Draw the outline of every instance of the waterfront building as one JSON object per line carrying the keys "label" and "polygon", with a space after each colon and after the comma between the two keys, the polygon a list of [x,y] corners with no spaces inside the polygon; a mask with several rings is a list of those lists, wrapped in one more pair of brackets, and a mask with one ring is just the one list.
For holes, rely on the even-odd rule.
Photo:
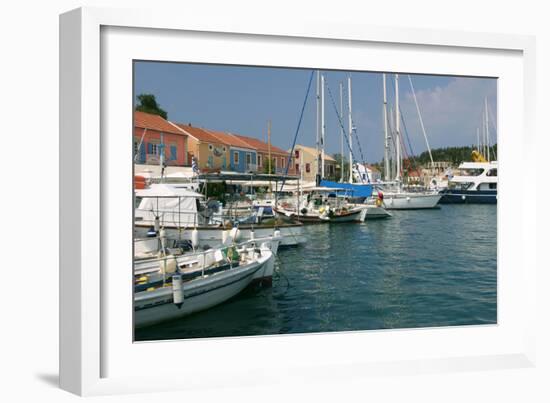
{"label": "waterfront building", "polygon": [[[269,158],[271,158],[271,172],[278,174],[284,174],[287,170],[287,164],[289,164],[289,153],[280,148],[262,141],[258,139],[240,135],[234,135],[248,144],[256,150],[256,170],[261,173],[265,172],[267,173],[270,166],[269,163]],[[288,168],[288,175],[294,175],[296,171],[294,164],[294,159],[291,159]]]}
{"label": "waterfront building", "polygon": [[[317,172],[317,150],[314,148],[301,145],[296,145],[294,149],[293,163],[296,174],[301,176],[304,181],[315,181]],[[328,154],[324,153],[325,167],[324,177],[328,179],[336,179],[336,173],[337,161]]]}
{"label": "waterfront building", "polygon": [[164,160],[166,165],[181,166],[188,164],[187,155],[187,146],[188,136],[180,129],[158,115],[137,111],[134,112],[133,153],[135,163],[140,164],[158,165],[160,160],[160,155],[164,148]]}
{"label": "waterfront building", "polygon": [[188,135],[188,143],[189,147],[188,156],[190,162],[192,157],[195,157],[197,163],[200,171],[204,172],[219,171],[223,171],[231,169],[230,162],[230,148],[228,144],[216,136],[208,130],[202,128],[194,127],[190,124],[175,123],[176,126]]}

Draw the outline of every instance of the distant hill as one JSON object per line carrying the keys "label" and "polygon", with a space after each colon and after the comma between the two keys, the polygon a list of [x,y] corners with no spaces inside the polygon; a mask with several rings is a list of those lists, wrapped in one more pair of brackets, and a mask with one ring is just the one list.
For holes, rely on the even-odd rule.
{"label": "distant hill", "polygon": [[[478,148],[474,146],[465,146],[463,147],[449,147],[432,149],[432,156],[434,161],[447,161],[456,166],[463,162],[473,161],[471,155],[473,150]],[[430,158],[429,154],[426,150],[419,155],[414,157],[413,158],[417,166],[420,165],[428,166],[430,162]],[[497,143],[490,148],[491,159],[496,159],[497,151]]]}

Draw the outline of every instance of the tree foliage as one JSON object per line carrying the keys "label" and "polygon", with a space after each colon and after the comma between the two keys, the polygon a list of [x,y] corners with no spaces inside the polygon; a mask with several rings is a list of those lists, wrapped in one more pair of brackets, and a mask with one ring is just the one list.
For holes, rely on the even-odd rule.
{"label": "tree foliage", "polygon": [[139,111],[158,115],[167,120],[167,112],[160,107],[156,100],[155,95],[151,94],[141,94],[136,97],[139,104],[135,107],[136,111]]}
{"label": "tree foliage", "polygon": [[341,177],[341,170],[343,169],[343,177],[347,180],[348,177],[349,179],[349,161],[344,155],[343,162],[343,168],[342,166],[342,156],[340,153],[336,153],[331,156],[336,160],[336,164],[341,168],[336,168],[335,176],[332,178],[328,178],[337,181],[339,181]]}
{"label": "tree foliage", "polygon": [[275,160],[273,157],[271,160],[271,164],[269,164],[269,162],[268,158],[266,158],[263,164],[263,173],[266,174],[275,174]]}
{"label": "tree foliage", "polygon": [[[465,146],[461,147],[449,147],[433,149],[432,152],[433,161],[446,161],[451,163],[452,165],[457,166],[463,162],[472,162],[472,151],[478,148],[474,146]],[[426,151],[413,158],[417,165],[429,166],[430,161],[429,153]],[[489,148],[490,150],[491,160],[497,160],[497,143]]]}

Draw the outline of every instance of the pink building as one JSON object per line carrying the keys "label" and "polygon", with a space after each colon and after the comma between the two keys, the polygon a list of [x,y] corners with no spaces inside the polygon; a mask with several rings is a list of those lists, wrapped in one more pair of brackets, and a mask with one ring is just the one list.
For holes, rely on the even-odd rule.
{"label": "pink building", "polygon": [[164,147],[164,156],[166,165],[171,165],[182,166],[191,163],[187,159],[187,135],[180,129],[176,126],[160,116],[143,112],[134,111],[134,129],[133,138],[135,162],[141,164],[158,164],[160,159],[160,154],[162,149],[161,140],[161,133],[163,138],[162,143]]}

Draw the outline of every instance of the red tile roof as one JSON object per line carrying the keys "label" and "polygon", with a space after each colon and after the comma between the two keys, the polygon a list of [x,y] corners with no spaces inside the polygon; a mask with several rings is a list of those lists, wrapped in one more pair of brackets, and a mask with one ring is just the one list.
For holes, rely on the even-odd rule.
{"label": "red tile roof", "polygon": [[[216,143],[221,143],[230,146],[254,150],[266,153],[268,153],[268,144],[258,139],[246,136],[239,135],[227,132],[217,131],[209,129],[196,127],[179,123],[172,123],[183,131],[200,141]],[[271,153],[287,156],[288,152],[273,145],[271,145]]]}
{"label": "red tile roof", "polygon": [[154,130],[165,133],[169,133],[181,135],[186,135],[177,127],[176,127],[168,121],[161,117],[161,116],[143,112],[138,111],[134,111],[134,126],[136,127],[149,129]]}
{"label": "red tile roof", "polygon": [[201,128],[195,127],[189,125],[185,125],[180,123],[173,123],[179,128],[191,136],[195,138],[200,141],[206,142],[217,143],[223,143],[216,137],[211,134],[206,130]]}
{"label": "red tile roof", "polygon": [[237,136],[230,133],[220,132],[221,131],[206,130],[211,134],[218,138],[222,142],[230,146],[238,147],[253,150],[254,148],[249,144],[244,141]]}
{"label": "red tile roof", "polygon": [[269,148],[273,154],[278,154],[288,156],[288,152],[285,151],[277,147],[272,144],[270,146],[266,143],[258,139],[239,135],[234,135],[239,138],[243,141],[249,144],[250,146],[258,151],[265,153],[269,153]]}

